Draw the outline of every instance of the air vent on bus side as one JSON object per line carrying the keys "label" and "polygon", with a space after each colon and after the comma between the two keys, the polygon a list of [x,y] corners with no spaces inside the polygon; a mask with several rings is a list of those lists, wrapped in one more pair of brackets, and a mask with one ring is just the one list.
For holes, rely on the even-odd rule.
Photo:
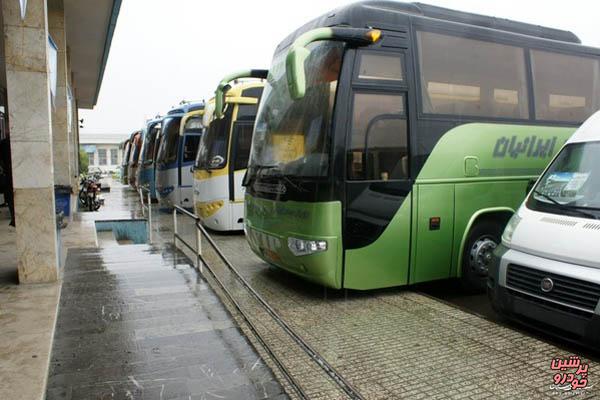
{"label": "air vent on bus side", "polygon": [[587,223],[582,227],[585,229],[596,230],[600,230],[600,224],[596,223]]}
{"label": "air vent on bus side", "polygon": [[543,222],[559,225],[564,226],[568,226],[572,227],[577,225],[578,223],[577,221],[565,220],[556,218],[544,217],[540,219]]}

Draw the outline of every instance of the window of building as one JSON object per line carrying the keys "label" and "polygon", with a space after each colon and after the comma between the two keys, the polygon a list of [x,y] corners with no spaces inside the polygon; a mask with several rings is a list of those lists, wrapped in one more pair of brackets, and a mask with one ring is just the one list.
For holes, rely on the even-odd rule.
{"label": "window of building", "polygon": [[404,104],[404,96],[397,94],[356,93],[353,100],[354,104],[352,120],[351,142],[347,156],[348,168],[348,177],[352,180],[378,180],[399,179],[408,178],[408,156],[407,123]]}
{"label": "window of building", "polygon": [[114,165],[113,166],[118,164],[118,149],[111,149],[110,152],[110,165]]}
{"label": "window of building", "polygon": [[532,70],[533,70],[536,119],[554,121],[584,122],[592,113],[600,108],[600,68],[598,59],[574,56],[535,50],[531,50],[531,56]]}
{"label": "window of building", "polygon": [[422,31],[417,34],[418,41],[422,106],[423,113],[436,114],[524,119],[529,118],[526,69],[524,50],[521,48],[495,43]]}
{"label": "window of building", "polygon": [[249,155],[251,147],[253,131],[253,125],[248,123],[237,123],[234,127],[234,132],[236,143],[234,166],[234,171],[246,169],[248,165]]}
{"label": "window of building", "polygon": [[98,149],[98,164],[101,165],[107,165],[107,150],[105,149]]}
{"label": "window of building", "polygon": [[360,56],[358,75],[358,79],[371,80],[380,80],[401,82],[404,80],[403,65],[403,59],[401,54],[386,54],[367,52],[361,52],[359,58]]}
{"label": "window of building", "polygon": [[94,152],[88,152],[87,155],[88,155],[89,165],[96,165],[95,154]]}

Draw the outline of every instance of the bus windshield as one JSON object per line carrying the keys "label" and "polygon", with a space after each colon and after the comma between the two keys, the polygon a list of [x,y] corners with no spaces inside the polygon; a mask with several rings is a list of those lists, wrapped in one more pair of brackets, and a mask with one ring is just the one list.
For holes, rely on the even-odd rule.
{"label": "bus windshield", "polygon": [[129,159],[131,142],[129,141],[127,141],[124,148],[123,152],[122,163],[123,166],[128,165]]}
{"label": "bus windshield", "polygon": [[227,163],[227,158],[231,120],[233,104],[230,104],[226,110],[223,118],[216,118],[212,120],[207,131],[202,137],[197,155],[195,166],[200,169],[220,169],[225,167]]}
{"label": "bus windshield", "polygon": [[597,218],[600,214],[600,142],[570,143],[561,152],[540,180],[533,192],[528,203],[529,208],[540,211],[578,216],[580,214],[585,217],[584,213],[590,213]]}
{"label": "bus windshield", "polygon": [[183,129],[184,133],[203,133],[202,116],[192,116],[194,117],[189,117],[186,121]]}
{"label": "bus windshield", "polygon": [[285,59],[287,52],[282,52],[275,58],[265,86],[256,122],[251,156],[249,164],[250,170],[249,174],[254,174],[262,168],[275,169],[285,175],[308,177],[322,177],[327,175],[329,167],[329,155],[332,114],[343,52],[342,42],[320,41],[309,45],[311,52],[306,62],[306,95],[298,100],[293,100],[289,94],[285,70]]}
{"label": "bus windshield", "polygon": [[162,163],[171,163],[177,161],[177,152],[179,140],[179,134],[181,117],[170,117],[163,120],[162,137],[157,156],[157,162]]}
{"label": "bus windshield", "polygon": [[155,152],[154,149],[157,135],[160,130],[160,122],[150,126],[148,131],[144,140],[142,154],[143,159],[145,164],[152,164]]}
{"label": "bus windshield", "polygon": [[129,164],[133,166],[136,166],[138,162],[141,145],[141,133],[136,133],[133,138],[131,143],[130,150],[130,155]]}

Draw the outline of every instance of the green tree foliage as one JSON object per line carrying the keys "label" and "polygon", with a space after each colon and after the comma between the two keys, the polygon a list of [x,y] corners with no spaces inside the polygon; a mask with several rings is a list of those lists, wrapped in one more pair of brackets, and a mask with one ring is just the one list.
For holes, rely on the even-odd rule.
{"label": "green tree foliage", "polygon": [[79,148],[79,173],[82,174],[86,174],[88,173],[89,159],[88,155],[83,148]]}

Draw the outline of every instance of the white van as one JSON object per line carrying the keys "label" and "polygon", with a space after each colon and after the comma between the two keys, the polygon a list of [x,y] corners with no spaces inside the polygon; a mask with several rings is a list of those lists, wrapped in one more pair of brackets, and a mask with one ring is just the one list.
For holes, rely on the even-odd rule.
{"label": "white van", "polygon": [[541,176],[522,205],[509,222],[502,237],[502,244],[496,248],[489,272],[488,285],[488,295],[494,307],[499,313],[525,324],[544,329],[569,340],[600,347],[600,112],[597,112],[584,123],[567,142]]}

